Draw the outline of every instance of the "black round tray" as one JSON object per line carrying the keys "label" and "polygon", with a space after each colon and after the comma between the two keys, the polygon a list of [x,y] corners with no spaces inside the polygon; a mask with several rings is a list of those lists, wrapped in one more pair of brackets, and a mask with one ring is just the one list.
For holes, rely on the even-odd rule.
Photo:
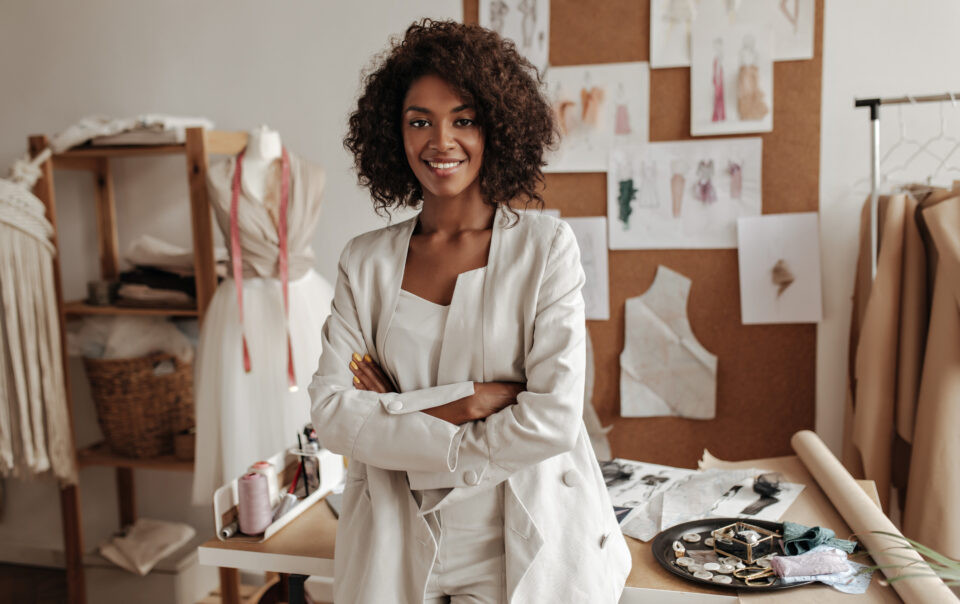
{"label": "black round tray", "polygon": [[[742,579],[733,578],[733,583],[725,584],[697,578],[675,563],[675,556],[673,550],[673,542],[679,540],[688,549],[695,549],[687,546],[699,546],[699,549],[712,549],[703,545],[704,539],[711,536],[712,531],[735,522],[741,521],[782,534],[782,524],[777,522],[738,518],[708,518],[679,524],[662,531],[653,539],[652,546],[653,557],[669,572],[684,579],[701,585],[719,588],[755,591],[772,591],[792,588],[813,583],[812,581],[785,584],[778,578],[773,584],[761,586],[747,586]],[[693,532],[699,534],[702,540],[697,544],[688,544],[682,540],[682,535]]]}

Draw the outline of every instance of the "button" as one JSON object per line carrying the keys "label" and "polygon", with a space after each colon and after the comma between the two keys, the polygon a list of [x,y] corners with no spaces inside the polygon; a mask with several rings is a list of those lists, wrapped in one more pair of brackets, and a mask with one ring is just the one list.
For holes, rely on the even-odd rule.
{"label": "button", "polygon": [[562,479],[563,484],[569,487],[576,487],[579,483],[579,479],[577,474],[575,470],[569,470],[563,474]]}
{"label": "button", "polygon": [[603,535],[600,539],[599,544],[599,546],[602,550],[606,545],[608,540],[609,534],[609,533]]}
{"label": "button", "polygon": [[388,409],[391,411],[397,412],[401,410],[403,408],[403,404],[399,401],[394,401],[388,404]]}
{"label": "button", "polygon": [[464,473],[463,477],[465,482],[470,485],[476,485],[479,481],[479,477],[477,473],[473,470],[469,470]]}

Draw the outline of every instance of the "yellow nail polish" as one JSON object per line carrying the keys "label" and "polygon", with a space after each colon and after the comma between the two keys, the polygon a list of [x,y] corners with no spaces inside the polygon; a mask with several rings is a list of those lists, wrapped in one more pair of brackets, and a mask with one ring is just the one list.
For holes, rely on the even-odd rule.
{"label": "yellow nail polish", "polygon": [[362,357],[357,353],[353,353],[352,358],[353,356],[353,360],[358,362],[362,360]]}
{"label": "yellow nail polish", "polygon": [[355,384],[359,384],[360,382],[359,378],[356,376],[354,376],[353,380]]}
{"label": "yellow nail polish", "polygon": [[358,370],[358,366],[355,362],[351,361],[349,365],[351,369],[356,370],[354,371]]}
{"label": "yellow nail polish", "polygon": [[368,354],[367,354],[363,356],[364,360],[365,361],[369,363],[372,362],[372,357]]}

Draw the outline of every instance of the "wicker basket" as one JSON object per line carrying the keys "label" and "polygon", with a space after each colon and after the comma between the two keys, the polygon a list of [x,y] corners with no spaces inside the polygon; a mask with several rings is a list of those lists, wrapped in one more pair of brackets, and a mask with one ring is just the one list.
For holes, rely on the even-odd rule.
{"label": "wicker basket", "polygon": [[[170,354],[156,353],[143,357],[128,359],[83,359],[98,417],[98,421],[107,443],[114,452],[124,456],[142,458],[171,454],[173,450],[173,437],[176,432],[194,426],[193,383],[192,364],[181,362]],[[165,363],[174,370],[157,375],[156,369]]]}

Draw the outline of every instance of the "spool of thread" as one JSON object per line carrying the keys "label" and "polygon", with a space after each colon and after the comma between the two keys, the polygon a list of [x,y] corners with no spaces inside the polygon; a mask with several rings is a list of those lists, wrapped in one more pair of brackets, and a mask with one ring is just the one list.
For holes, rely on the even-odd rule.
{"label": "spool of thread", "polygon": [[220,532],[220,537],[223,539],[228,539],[234,535],[235,535],[238,529],[238,525],[237,522],[232,522],[222,528]]}
{"label": "spool of thread", "polygon": [[240,531],[248,535],[257,535],[263,533],[272,521],[272,507],[270,503],[268,486],[266,477],[262,474],[251,472],[241,477],[238,481],[238,517]]}
{"label": "spool of thread", "polygon": [[257,461],[247,471],[262,474],[266,477],[271,507],[276,506],[279,502],[279,491],[277,471],[273,464],[266,461]]}

